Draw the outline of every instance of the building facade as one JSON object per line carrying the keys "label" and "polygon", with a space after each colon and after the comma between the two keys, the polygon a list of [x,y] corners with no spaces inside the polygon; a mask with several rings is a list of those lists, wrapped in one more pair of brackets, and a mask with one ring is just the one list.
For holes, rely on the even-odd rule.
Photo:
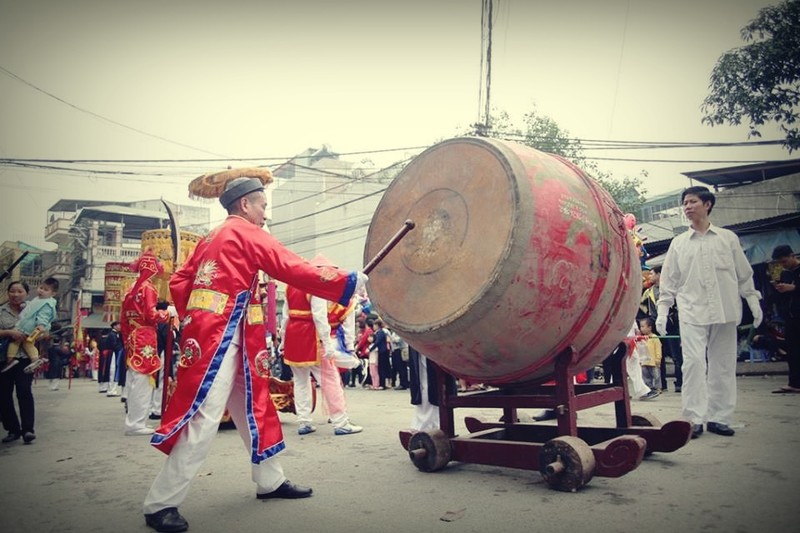
{"label": "building facade", "polygon": [[[43,275],[56,277],[62,285],[62,295],[59,312],[73,317],[77,307],[85,317],[81,323],[84,328],[108,328],[108,322],[103,320],[105,269],[107,263],[130,263],[141,254],[142,232],[168,227],[168,216],[161,200],[149,200],[136,202],[92,201],[65,199],[54,204],[48,211],[48,224],[45,230],[45,239],[57,245],[51,264],[44,269]],[[209,208],[169,204],[182,227],[194,231],[208,232]]]}

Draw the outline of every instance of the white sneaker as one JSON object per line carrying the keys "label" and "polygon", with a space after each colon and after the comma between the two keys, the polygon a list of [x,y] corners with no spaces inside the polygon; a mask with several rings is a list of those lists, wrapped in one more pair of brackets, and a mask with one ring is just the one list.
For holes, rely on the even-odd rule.
{"label": "white sneaker", "polygon": [[314,425],[310,424],[301,424],[298,429],[298,434],[300,435],[304,435],[312,433],[316,431],[317,429]]}
{"label": "white sneaker", "polygon": [[47,361],[42,358],[40,358],[32,362],[24,368],[24,372],[29,374],[33,373]]}
{"label": "white sneaker", "polygon": [[334,428],[334,435],[345,435],[359,433],[363,431],[363,427],[352,424],[348,422],[345,426],[339,427]]}
{"label": "white sneaker", "polygon": [[141,428],[133,430],[129,430],[125,431],[125,436],[139,436],[152,435],[155,431],[154,429],[147,427]]}
{"label": "white sneaker", "polygon": [[19,360],[15,358],[7,362],[5,366],[0,370],[0,374],[6,372],[15,366],[19,363]]}

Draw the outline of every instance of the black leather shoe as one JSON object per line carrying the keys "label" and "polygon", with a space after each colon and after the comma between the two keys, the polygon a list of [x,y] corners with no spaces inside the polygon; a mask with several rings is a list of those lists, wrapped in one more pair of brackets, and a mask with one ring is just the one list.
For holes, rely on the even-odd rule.
{"label": "black leather shoe", "polygon": [[310,497],[313,491],[311,488],[298,486],[287,480],[275,490],[271,492],[262,494],[257,494],[257,498],[261,500],[268,499],[296,499]]}
{"label": "black leather shoe", "polygon": [[29,444],[33,442],[36,438],[36,437],[35,433],[31,432],[25,432],[23,435],[23,440],[25,444]]}
{"label": "black leather shoe", "polygon": [[692,427],[691,438],[694,439],[698,438],[702,433],[703,433],[704,429],[702,424],[694,424]]}
{"label": "black leather shoe", "polygon": [[736,432],[731,428],[725,424],[713,422],[708,422],[707,427],[708,431],[719,435],[726,436],[733,436]]}
{"label": "black leather shoe", "polygon": [[21,438],[21,435],[14,433],[9,433],[7,436],[2,439],[2,443],[8,443],[12,442]]}
{"label": "black leather shoe", "polygon": [[170,507],[151,514],[145,514],[146,525],[162,533],[167,533],[182,532],[188,530],[188,523],[179,513],[176,507]]}
{"label": "black leather shoe", "polygon": [[532,417],[534,421],[545,421],[550,420],[557,419],[558,416],[555,409],[544,409],[541,413],[537,415]]}

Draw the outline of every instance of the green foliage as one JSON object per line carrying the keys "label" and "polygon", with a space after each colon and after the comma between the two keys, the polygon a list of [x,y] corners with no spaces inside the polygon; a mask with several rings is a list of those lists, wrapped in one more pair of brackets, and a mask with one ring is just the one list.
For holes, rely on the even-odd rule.
{"label": "green foliage", "polygon": [[541,151],[562,156],[581,168],[595,179],[613,198],[623,213],[632,213],[640,219],[640,211],[645,199],[646,189],[643,188],[643,179],[648,176],[644,170],[637,178],[627,176],[620,180],[605,172],[600,171],[595,163],[586,159],[580,140],[571,138],[568,131],[560,128],[555,120],[539,113],[535,107],[523,116],[524,127],[520,128],[515,125],[505,110],[493,110],[491,129],[482,131],[486,136],[516,141]]}
{"label": "green foliage", "polygon": [[741,30],[742,40],[750,44],[728,51],[720,57],[711,74],[709,86],[710,94],[705,98],[701,107],[704,114],[703,123],[713,126],[726,123],[738,125],[747,120],[750,137],[760,137],[760,127],[769,122],[776,124],[785,135],[784,145],[790,152],[800,147],[800,131],[797,125],[800,96],[800,0],[787,0],[778,5],[760,9],[757,17]]}
{"label": "green foliage", "polygon": [[[640,177],[631,177],[627,176],[620,180],[612,178],[608,175],[601,175],[595,177],[596,181],[611,195],[623,213],[633,213],[639,220],[641,217],[641,207],[646,199],[645,194],[646,190],[642,187],[643,183]],[[647,171],[642,171],[641,177],[648,177]]]}

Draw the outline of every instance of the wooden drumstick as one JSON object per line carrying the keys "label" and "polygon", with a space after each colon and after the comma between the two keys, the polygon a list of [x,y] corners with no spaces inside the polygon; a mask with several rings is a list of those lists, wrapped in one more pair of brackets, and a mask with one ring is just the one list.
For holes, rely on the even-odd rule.
{"label": "wooden drumstick", "polygon": [[415,223],[409,219],[404,222],[403,226],[389,241],[368,263],[363,269],[363,274],[369,274],[404,237],[405,235],[415,227]]}

